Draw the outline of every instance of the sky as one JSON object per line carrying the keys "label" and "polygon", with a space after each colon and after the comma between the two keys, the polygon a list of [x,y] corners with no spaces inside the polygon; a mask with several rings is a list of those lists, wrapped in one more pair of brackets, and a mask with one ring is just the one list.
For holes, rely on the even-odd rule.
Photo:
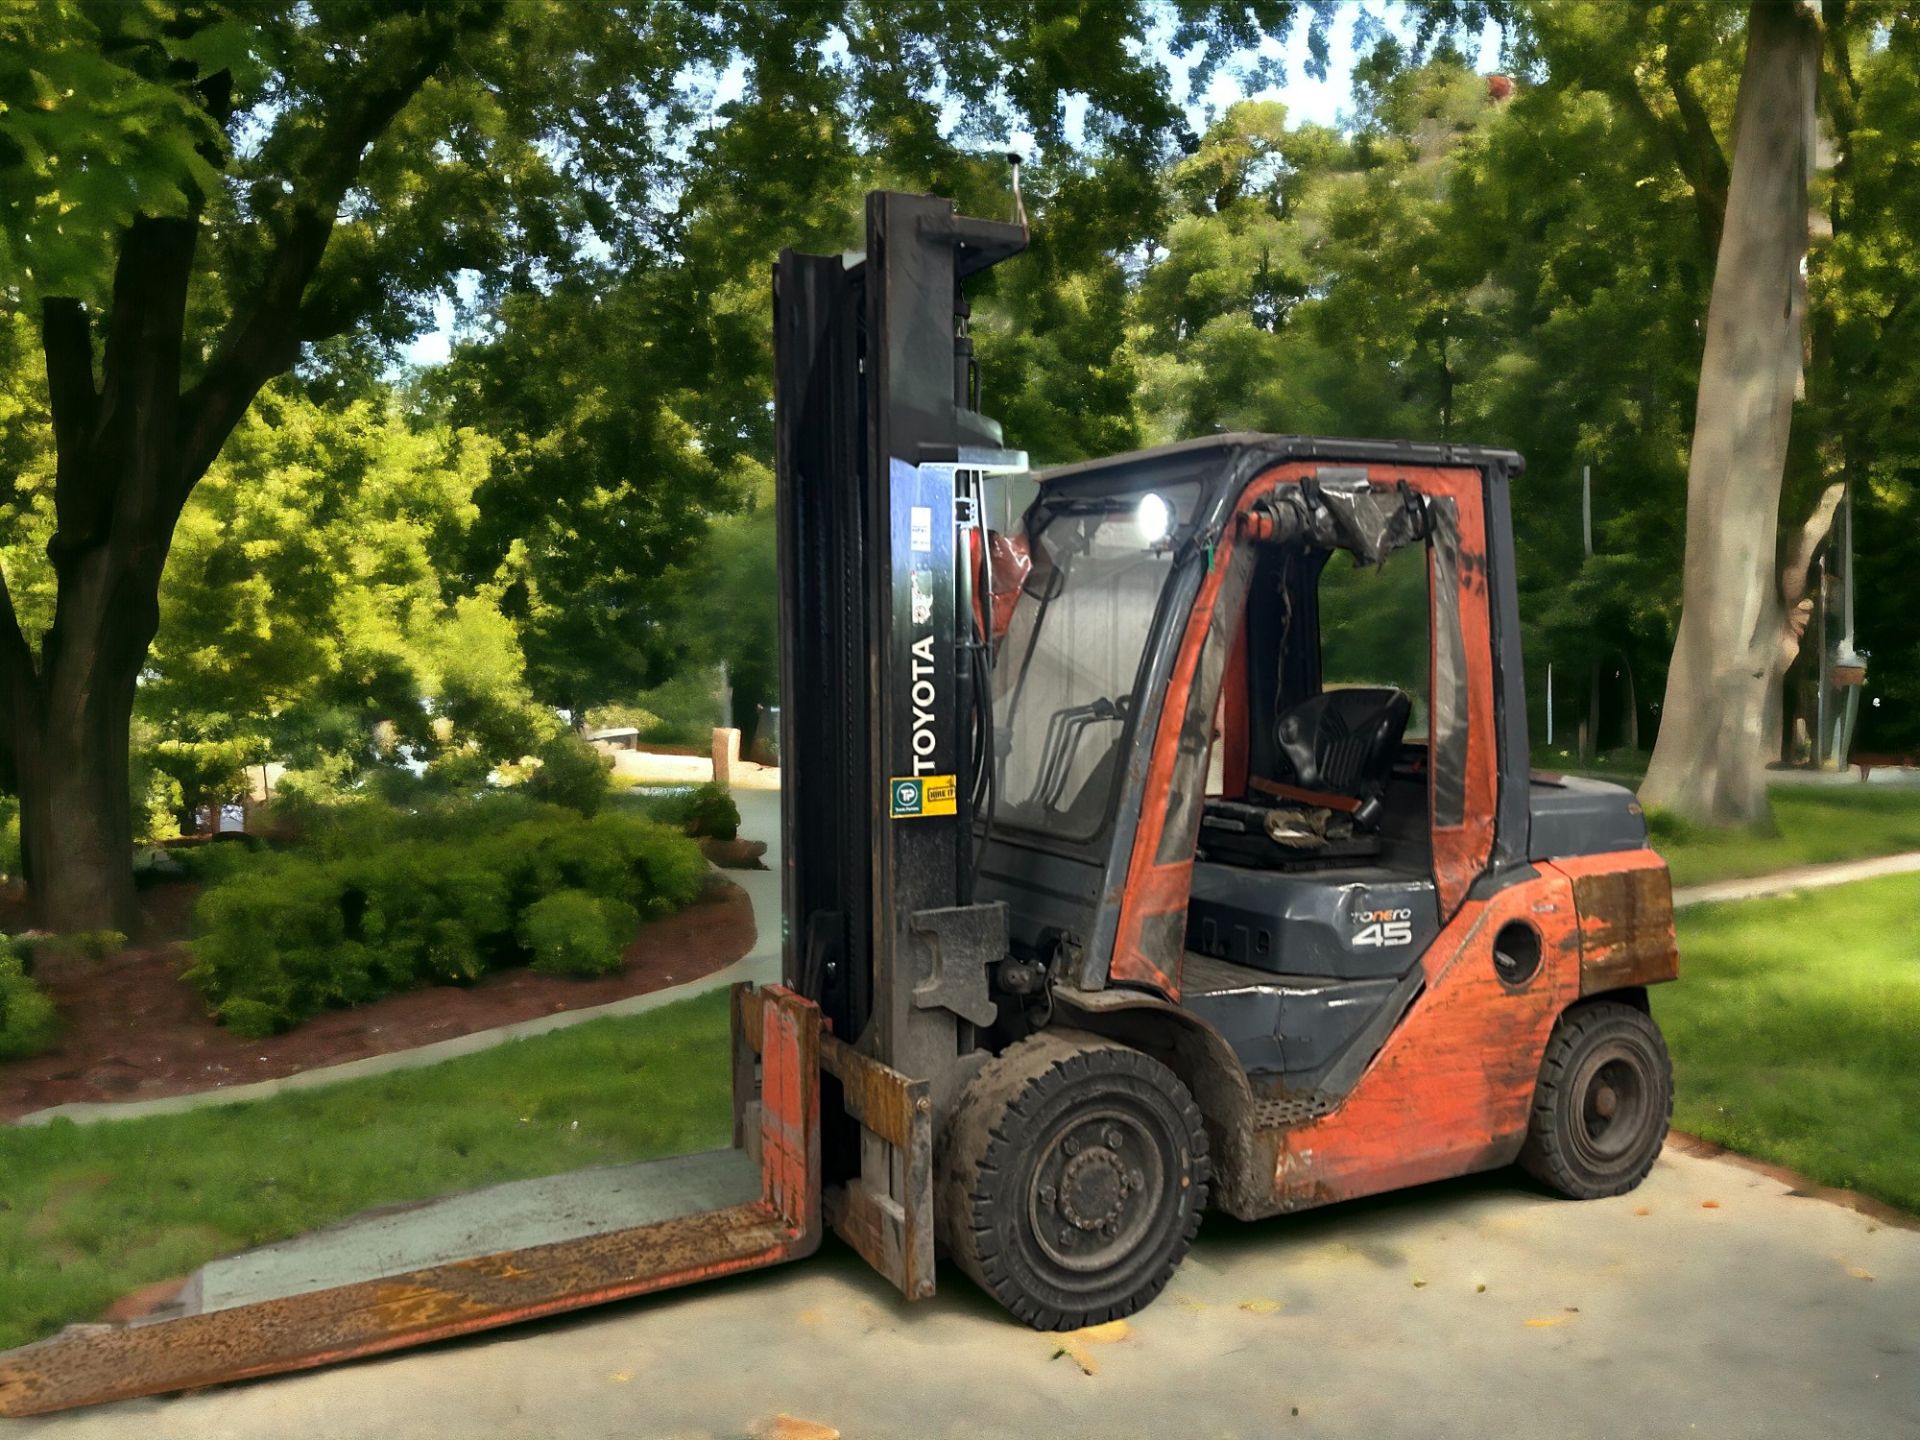
{"label": "sky", "polygon": [[[1352,42],[1352,18],[1359,3],[1337,16],[1329,31],[1330,52],[1327,78],[1315,81],[1304,72],[1308,57],[1306,24],[1296,24],[1285,43],[1268,39],[1245,59],[1281,57],[1285,66],[1285,83],[1246,94],[1230,63],[1215,74],[1207,92],[1188,108],[1190,122],[1196,130],[1205,128],[1209,110],[1216,112],[1242,98],[1282,101],[1288,107],[1288,124],[1340,125],[1351,104],[1351,84],[1355,58]],[[443,297],[436,306],[436,327],[414,341],[404,352],[405,363],[416,366],[434,366],[448,359],[455,321],[454,305]],[[1185,93],[1190,65],[1167,48],[1164,40],[1153,41],[1170,73],[1175,93]],[[1397,4],[1369,2],[1366,8],[1404,38],[1412,37],[1405,15]],[[1489,24],[1480,37],[1477,69],[1487,73],[1497,68],[1499,45],[1498,30]],[[745,85],[745,73],[738,66],[721,77],[713,100],[716,107],[738,97]],[[1031,135],[1009,136],[1010,149],[1031,149]],[[471,298],[471,288],[462,283],[463,298]]]}

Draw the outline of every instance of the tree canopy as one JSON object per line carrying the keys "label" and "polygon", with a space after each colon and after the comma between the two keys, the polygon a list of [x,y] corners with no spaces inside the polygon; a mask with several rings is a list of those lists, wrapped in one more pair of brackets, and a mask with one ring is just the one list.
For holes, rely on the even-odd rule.
{"label": "tree canopy", "polygon": [[[1588,673],[1606,671],[1598,738],[1651,737],[1678,620],[1685,482],[1708,291],[1726,206],[1743,17],[1729,6],[1425,3],[1402,18],[1283,0],[1018,6],[454,1],[414,4],[34,0],[0,17],[0,741],[0,789],[21,795],[29,872],[95,866],[125,838],[132,773],[109,758],[137,742],[190,808],[262,756],[344,777],[398,758],[452,772],[512,760],[548,726],[722,660],[746,710],[772,694],[769,267],[782,246],[830,252],[859,244],[860,194],[872,185],[943,192],[971,213],[1006,213],[1005,137],[1031,136],[1025,182],[1034,246],[972,296],[987,408],[1043,463],[1225,428],[1383,434],[1513,445],[1531,460],[1515,499],[1536,730],[1553,660],[1562,712],[1586,710]],[[1901,541],[1915,511],[1913,289],[1920,188],[1903,147],[1920,122],[1920,19],[1891,0],[1827,0],[1821,101],[1834,161],[1817,179],[1807,381],[1781,514],[1790,531],[1837,472],[1853,480],[1862,645],[1877,655],[1858,743],[1880,750],[1920,747],[1920,638]],[[1174,90],[1166,59],[1180,54],[1197,88],[1238,64],[1248,91],[1273,78],[1256,47],[1301,25],[1320,64],[1332,25],[1356,25],[1352,106],[1339,126],[1298,124],[1270,93],[1202,113]],[[402,373],[402,348],[454,313],[453,358],[422,377]],[[1479,75],[1462,48],[1490,21],[1504,34],[1506,75]],[[1580,474],[1593,472],[1593,554],[1582,541]],[[47,804],[99,823],[35,831]],[[125,898],[81,887],[75,915]]]}

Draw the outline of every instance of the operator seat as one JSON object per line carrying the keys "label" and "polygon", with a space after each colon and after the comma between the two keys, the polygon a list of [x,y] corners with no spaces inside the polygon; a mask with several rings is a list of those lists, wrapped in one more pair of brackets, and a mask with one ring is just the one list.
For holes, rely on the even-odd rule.
{"label": "operator seat", "polygon": [[1249,776],[1247,797],[1208,799],[1203,806],[1198,842],[1200,858],[1263,868],[1370,859],[1382,850],[1378,828],[1385,809],[1385,795],[1412,707],[1407,694],[1395,687],[1358,687],[1325,691],[1283,711],[1275,720],[1273,777]]}
{"label": "operator seat", "polygon": [[1356,830],[1375,828],[1412,707],[1407,693],[1392,687],[1352,687],[1327,690],[1285,710],[1275,722],[1275,742],[1279,774],[1259,788],[1279,797],[1351,813]]}

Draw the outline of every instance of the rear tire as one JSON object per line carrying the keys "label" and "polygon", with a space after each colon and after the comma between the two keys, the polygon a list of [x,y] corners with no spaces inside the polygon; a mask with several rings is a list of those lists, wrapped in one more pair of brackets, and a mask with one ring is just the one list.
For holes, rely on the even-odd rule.
{"label": "rear tire", "polygon": [[1180,1263],[1198,1226],[1207,1194],[1208,1164],[1203,1119],[1183,1084],[1168,1068],[1134,1050],[1092,1034],[1054,1029],[1019,1042],[980,1071],[960,1103],[942,1161],[940,1209],[947,1247],[958,1265],[1017,1318],[1038,1330],[1063,1330],[1111,1320],[1137,1311],[1158,1295]]}
{"label": "rear tire", "polygon": [[1529,1131],[1519,1164],[1543,1183],[1573,1199],[1596,1199],[1635,1189],[1651,1170],[1666,1136],[1674,1103],[1671,1063],[1659,1027],[1645,1011],[1620,1002],[1602,1000],[1575,1007],[1561,1017],[1547,1045],[1536,1090]]}

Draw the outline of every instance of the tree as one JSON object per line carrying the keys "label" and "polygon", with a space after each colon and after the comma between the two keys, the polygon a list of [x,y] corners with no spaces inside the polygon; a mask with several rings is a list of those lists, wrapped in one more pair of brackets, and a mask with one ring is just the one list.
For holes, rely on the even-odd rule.
{"label": "tree", "polygon": [[318,403],[285,378],[265,390],[182,512],[161,593],[161,626],[145,669],[135,714],[156,737],[146,756],[179,787],[182,819],[241,792],[243,767],[273,761],[347,781],[381,764],[408,760],[470,780],[530,752],[558,723],[529,694],[518,629],[500,610],[503,582],[491,575],[472,585],[445,564],[480,517],[475,500],[493,446],[480,436],[412,422],[401,412],[405,396],[379,384],[352,398]]}
{"label": "tree", "polygon": [[[575,5],[556,0],[416,0],[387,6],[48,0],[9,24],[1,86],[33,86],[28,110],[0,128],[0,198],[7,206],[9,309],[36,314],[47,371],[48,423],[57,457],[48,557],[57,603],[44,633],[24,630],[9,588],[0,588],[0,785],[20,794],[26,873],[40,923],[72,930],[130,923],[128,740],[135,690],[160,618],[158,592],[174,526],[193,490],[261,389],[315,343],[342,334],[389,346],[416,332],[459,273],[477,276],[482,300],[560,280],[593,248],[627,271],[648,268],[675,247],[674,209],[703,110],[700,83],[742,56],[758,89],[831,77],[856,123],[908,153],[937,139],[941,104],[956,103],[974,133],[1004,132],[1020,118],[1047,144],[1063,143],[1067,97],[1083,95],[1091,140],[1149,155],[1176,119],[1160,64],[1132,43],[1147,23],[1145,2],[991,9],[934,6]],[[1203,47],[1210,63],[1291,19],[1289,0],[1209,4],[1181,4],[1175,43]],[[55,217],[60,264],[31,272],[22,258]]]}
{"label": "tree", "polygon": [[1767,814],[1764,768],[1776,730],[1781,682],[1798,649],[1806,618],[1806,566],[1838,495],[1823,503],[1781,563],[1776,536],[1796,386],[1801,382],[1809,176],[1814,164],[1815,103],[1822,39],[1818,19],[1801,6],[1756,2],[1749,11],[1745,62],[1735,120],[1732,174],[1710,305],[1688,482],[1687,542],[1682,611],[1658,740],[1641,794],[1644,801],[1710,824],[1753,823]]}

